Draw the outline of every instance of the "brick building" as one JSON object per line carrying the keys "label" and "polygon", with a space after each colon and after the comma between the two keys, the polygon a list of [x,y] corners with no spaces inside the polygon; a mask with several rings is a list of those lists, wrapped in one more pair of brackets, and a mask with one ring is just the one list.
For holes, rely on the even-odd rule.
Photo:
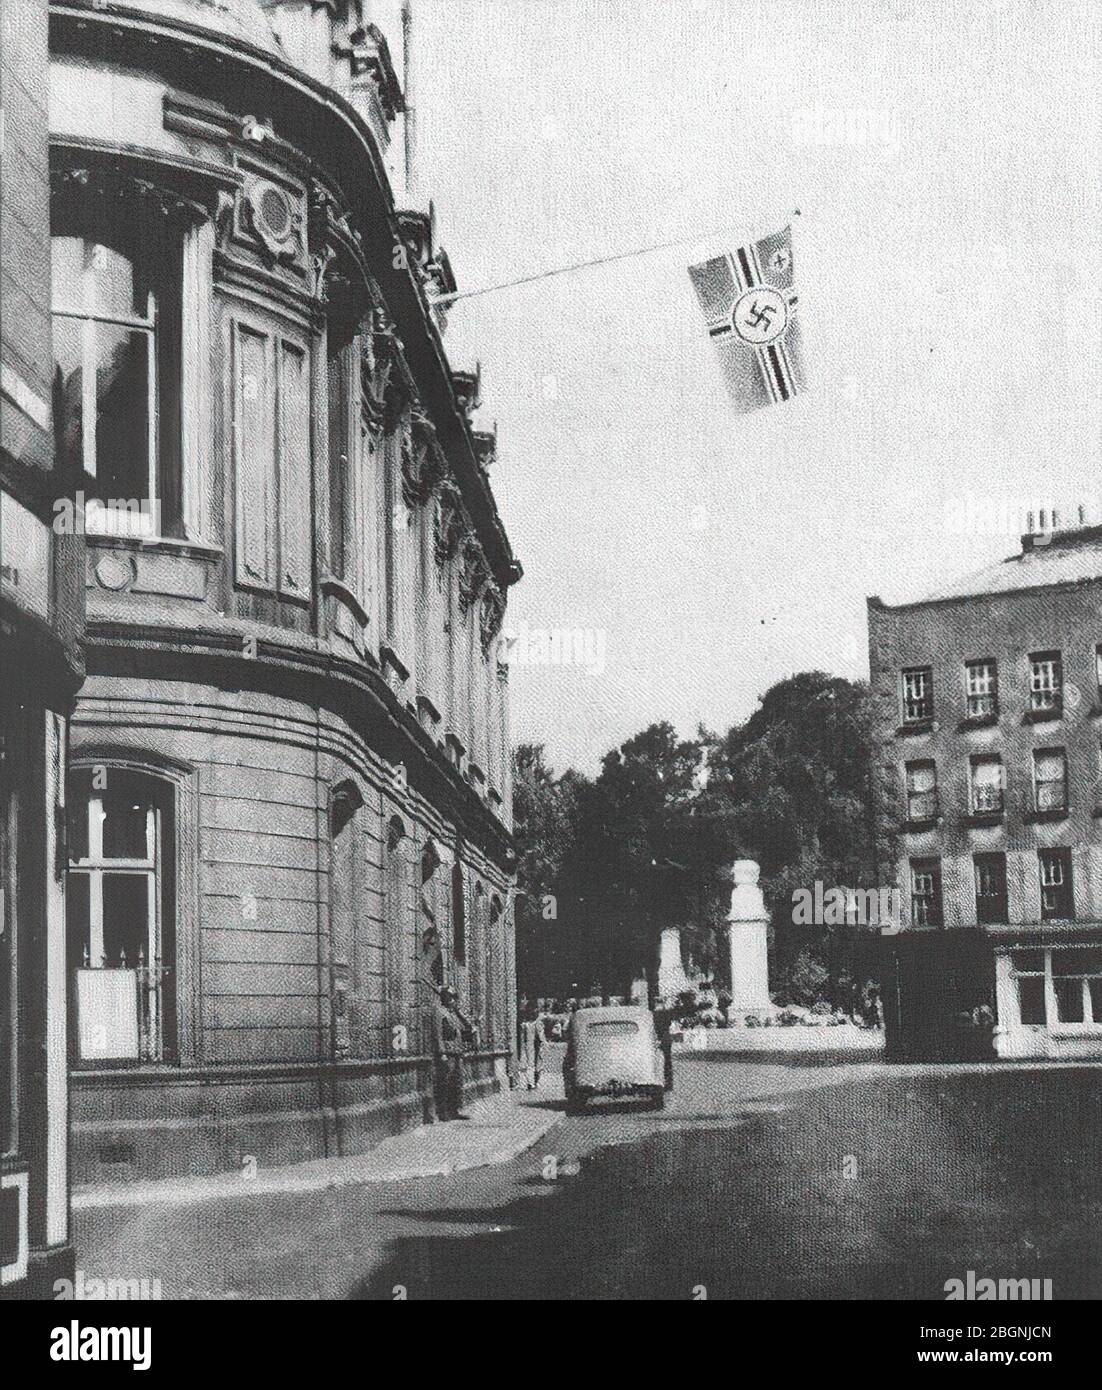
{"label": "brick building", "polygon": [[520,576],[490,490],[495,437],[474,427],[479,373],[452,369],[443,348],[444,313],[431,300],[454,286],[429,213],[401,205],[403,86],[387,38],[358,0],[68,0],[50,6],[53,359],[57,445],[87,530],[87,677],[72,717],[67,904],[75,1179],[201,1171],[351,1152],[432,1112],[425,1015],[435,984],[452,981],[479,1031],[467,1078],[473,1095],[502,1086],[515,1025],[507,680],[499,639],[508,588]]}
{"label": "brick building", "polygon": [[886,942],[884,993],[890,1049],[901,1056],[1071,1057],[1102,1054],[1102,527],[1090,527],[1023,538],[1022,551],[917,603],[888,606],[875,597],[868,601],[870,667],[878,735],[874,796],[882,879],[899,887],[910,906],[910,926]]}
{"label": "brick building", "polygon": [[49,209],[46,0],[5,0],[0,7],[0,106],[4,116],[0,146],[0,1294],[41,1296],[72,1262],[69,1234],[63,808],[67,723],[82,672],[79,642],[83,604],[81,540],[52,531],[52,500],[63,485],[56,475],[50,411]]}

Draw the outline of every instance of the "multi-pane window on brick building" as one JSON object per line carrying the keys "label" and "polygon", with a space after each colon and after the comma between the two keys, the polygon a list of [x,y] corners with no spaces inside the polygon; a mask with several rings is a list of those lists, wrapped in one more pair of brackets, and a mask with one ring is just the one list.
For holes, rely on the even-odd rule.
{"label": "multi-pane window on brick building", "polygon": [[906,669],[902,673],[902,685],[903,719],[905,723],[915,723],[931,719],[933,715],[933,700],[932,667]]}
{"label": "multi-pane window on brick building", "polygon": [[1066,754],[1062,748],[1036,750],[1033,755],[1034,773],[1034,797],[1035,809],[1040,812],[1066,810],[1068,802]]}
{"label": "multi-pane window on brick building", "polygon": [[906,763],[905,774],[907,817],[909,822],[924,822],[936,820],[938,813],[938,789],[935,763],[931,760],[918,760]]}
{"label": "multi-pane window on brick building", "polygon": [[1030,709],[1035,713],[1060,713],[1062,706],[1062,660],[1059,652],[1051,651],[1030,654]]}
{"label": "multi-pane window on brick building", "polygon": [[939,927],[943,925],[942,885],[940,860],[935,858],[911,859],[912,921],[914,926]]}
{"label": "multi-pane window on brick building", "polygon": [[1003,764],[1000,756],[975,756],[970,760],[969,775],[969,789],[970,811],[974,814],[993,814],[1001,812],[1004,806],[1004,781]]}
{"label": "multi-pane window on brick building", "polygon": [[1042,849],[1038,852],[1041,895],[1041,917],[1043,921],[1062,920],[1071,920],[1074,914],[1071,857],[1070,850],[1066,848]]}
{"label": "multi-pane window on brick building", "polygon": [[992,658],[967,662],[965,670],[967,714],[969,718],[981,718],[995,716],[998,712],[998,697],[997,664]]}
{"label": "multi-pane window on brick building", "polygon": [[1008,919],[1008,905],[1006,859],[1004,853],[983,853],[974,855],[974,871],[977,923],[990,924],[1006,923]]}

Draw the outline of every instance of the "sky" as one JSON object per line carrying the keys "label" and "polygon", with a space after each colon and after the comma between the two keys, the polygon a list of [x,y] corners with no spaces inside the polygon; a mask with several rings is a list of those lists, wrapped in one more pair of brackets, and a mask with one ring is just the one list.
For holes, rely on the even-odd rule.
{"label": "sky", "polygon": [[[1092,3],[827,3],[739,0],[415,0],[419,176],[462,291],[681,237],[683,245],[456,303],[445,336],[454,365],[483,364],[481,427],[500,431],[492,484],[524,578],[511,592],[506,628],[517,636],[511,687],[513,741],[542,741],[554,768],[595,771],[603,754],[654,721],[667,718],[684,734],[744,721],[773,682],[807,668],[867,679],[866,596],[910,599],[1017,549],[1018,512],[1037,500],[1082,501],[1102,520],[1102,294],[1099,283],[1102,149],[1102,8]],[[791,222],[810,392],[749,416],[733,412],[686,273],[688,263]],[[557,665],[525,663],[539,630],[580,633]]]}

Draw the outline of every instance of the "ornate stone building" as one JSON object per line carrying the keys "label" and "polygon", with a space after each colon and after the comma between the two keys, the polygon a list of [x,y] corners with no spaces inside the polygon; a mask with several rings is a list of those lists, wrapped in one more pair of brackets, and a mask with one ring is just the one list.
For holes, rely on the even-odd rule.
{"label": "ornate stone building", "polygon": [[53,400],[59,454],[80,485],[87,534],[87,673],[71,726],[67,923],[75,1179],[173,1174],[350,1152],[431,1112],[425,1014],[436,981],[453,981],[480,1033],[468,1074],[472,1095],[503,1085],[514,1026],[507,681],[499,637],[508,589],[520,576],[489,487],[496,440],[472,426],[479,376],[449,366],[434,298],[454,285],[429,214],[396,206],[389,168],[404,95],[386,40],[366,6],[350,0],[70,0],[50,6]]}
{"label": "ornate stone building", "polygon": [[69,1272],[66,1021],[63,801],[67,722],[82,673],[79,643],[83,604],[80,537],[51,529],[54,496],[65,488],[54,467],[50,406],[49,217],[46,0],[5,0],[0,7],[0,102],[5,124],[0,146],[0,1295],[47,1296],[53,1280]]}

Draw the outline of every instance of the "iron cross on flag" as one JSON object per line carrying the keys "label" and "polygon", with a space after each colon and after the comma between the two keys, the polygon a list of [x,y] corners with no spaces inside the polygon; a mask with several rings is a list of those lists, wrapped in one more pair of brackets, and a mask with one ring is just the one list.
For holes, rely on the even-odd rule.
{"label": "iron cross on flag", "polygon": [[794,286],[791,227],[688,268],[736,410],[742,414],[792,397],[807,389],[797,311],[798,298]]}

